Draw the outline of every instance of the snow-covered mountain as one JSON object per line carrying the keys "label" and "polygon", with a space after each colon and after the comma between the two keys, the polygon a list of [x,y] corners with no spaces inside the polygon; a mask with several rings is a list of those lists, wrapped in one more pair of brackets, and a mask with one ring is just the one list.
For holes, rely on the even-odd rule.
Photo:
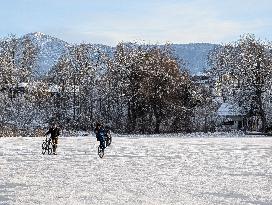
{"label": "snow-covered mountain", "polygon": [[57,38],[47,35],[44,34],[40,32],[36,32],[34,33],[30,33],[25,35],[20,39],[23,40],[23,38],[27,38],[31,39],[32,43],[38,48],[39,52],[38,56],[37,71],[39,74],[43,74],[47,73],[54,64],[56,64],[60,56],[68,51],[69,44],[66,42]]}
{"label": "snow-covered mountain", "polygon": [[[70,44],[62,40],[39,32],[34,32],[36,33],[31,33],[24,35],[21,39],[25,38],[29,38],[39,50],[37,67],[37,71],[39,74],[43,74],[47,73],[58,60],[60,56],[68,51]],[[191,72],[193,74],[201,73],[204,69],[208,67],[207,61],[207,57],[210,51],[214,49],[217,45],[216,44],[202,43],[193,43],[189,44],[173,44],[173,49],[175,54],[178,58],[182,58],[185,62],[188,68]],[[104,45],[94,45],[105,51],[113,52],[114,48]]]}
{"label": "snow-covered mountain", "polygon": [[201,43],[192,43],[188,44],[173,44],[173,49],[177,58],[180,58],[184,60],[191,73],[194,74],[203,73],[204,69],[208,68],[208,63],[207,59],[210,52],[214,50],[218,45],[217,44]]}

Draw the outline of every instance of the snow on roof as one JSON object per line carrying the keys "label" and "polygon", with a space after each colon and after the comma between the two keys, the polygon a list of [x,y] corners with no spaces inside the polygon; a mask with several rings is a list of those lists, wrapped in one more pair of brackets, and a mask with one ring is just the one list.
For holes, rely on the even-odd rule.
{"label": "snow on roof", "polygon": [[217,112],[218,115],[221,116],[239,116],[243,115],[241,108],[236,105],[231,104],[227,103],[222,103]]}
{"label": "snow on roof", "polygon": [[[61,91],[61,87],[58,85],[54,85],[56,84],[49,86],[48,91],[48,92],[53,93],[59,93]],[[64,92],[73,93],[73,92],[78,93],[79,91],[79,86],[66,86]]]}
{"label": "snow on roof", "polygon": [[18,86],[19,87],[27,87],[28,85],[28,83],[22,82],[23,83],[19,83]]}
{"label": "snow on roof", "polygon": [[54,93],[58,93],[60,90],[60,86],[56,85],[51,85],[48,89],[49,92]]}

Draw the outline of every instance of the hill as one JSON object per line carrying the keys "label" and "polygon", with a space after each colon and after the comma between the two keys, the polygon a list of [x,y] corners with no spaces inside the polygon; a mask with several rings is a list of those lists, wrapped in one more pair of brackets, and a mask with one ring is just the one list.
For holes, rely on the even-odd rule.
{"label": "hill", "polygon": [[[68,52],[68,48],[72,45],[60,39],[44,34],[40,32],[31,33],[27,34],[20,38],[21,41],[25,38],[29,38],[38,49],[39,50],[37,66],[36,70],[38,74],[42,75],[48,72],[52,67],[58,60],[60,56]],[[173,44],[174,55],[175,54],[177,58],[180,58],[184,60],[188,68],[192,74],[197,74],[203,72],[204,69],[208,67],[207,58],[209,52],[213,50],[217,46],[216,44],[202,43],[191,43],[189,44]],[[105,51],[110,52],[114,52],[114,46],[113,48],[109,46],[105,45],[96,45]],[[95,45],[94,43],[89,45]]]}

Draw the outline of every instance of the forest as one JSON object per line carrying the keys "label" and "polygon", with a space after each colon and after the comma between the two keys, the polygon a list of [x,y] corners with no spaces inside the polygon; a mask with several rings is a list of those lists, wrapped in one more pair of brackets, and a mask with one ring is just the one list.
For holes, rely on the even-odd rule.
{"label": "forest", "polygon": [[253,116],[257,117],[260,125],[259,131],[268,132],[271,126],[271,87],[272,55],[271,42],[255,38],[254,34],[244,34],[237,41],[218,46],[210,53],[207,59],[210,67],[200,76],[190,73],[184,60],[175,56],[170,44],[160,45],[151,45],[135,43],[119,43],[112,53],[107,52],[96,45],[84,43],[67,47],[69,51],[64,53],[46,74],[40,75],[35,72],[39,49],[28,37],[20,38],[12,35],[0,40],[0,136],[30,136],[38,129],[43,129],[53,122],[57,122],[64,130],[87,131],[92,130],[94,125],[98,121],[109,127],[116,133],[130,134],[139,133],[144,134],[190,132],[206,132],[217,131],[222,125],[222,117],[218,116],[217,111],[223,102],[234,104],[241,108],[245,121]]}

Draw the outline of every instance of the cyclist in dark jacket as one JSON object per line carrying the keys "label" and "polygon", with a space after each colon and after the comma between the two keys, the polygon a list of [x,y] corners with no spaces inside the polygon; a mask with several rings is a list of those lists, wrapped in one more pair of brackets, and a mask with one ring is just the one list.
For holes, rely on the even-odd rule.
{"label": "cyclist in dark jacket", "polygon": [[60,134],[60,129],[57,125],[55,122],[49,129],[48,132],[47,131],[45,135],[51,134],[50,140],[52,140],[53,148],[53,154],[56,154],[56,152],[58,141],[58,137]]}
{"label": "cyclist in dark jacket", "polygon": [[105,149],[105,131],[101,124],[99,123],[97,123],[95,128],[94,131],[96,135],[97,141],[101,142],[100,143],[100,147],[103,149]]}

